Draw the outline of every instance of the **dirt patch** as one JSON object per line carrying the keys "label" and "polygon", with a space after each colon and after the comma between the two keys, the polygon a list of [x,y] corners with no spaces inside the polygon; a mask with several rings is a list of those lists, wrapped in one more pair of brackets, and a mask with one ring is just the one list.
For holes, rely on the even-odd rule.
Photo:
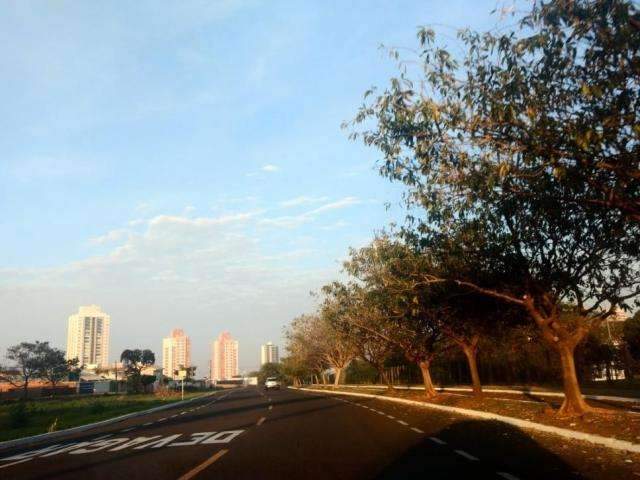
{"label": "dirt patch", "polygon": [[530,401],[523,402],[500,398],[487,394],[481,399],[472,396],[448,393],[440,393],[434,400],[428,400],[420,390],[384,390],[380,391],[369,389],[350,388],[347,392],[354,392],[396,397],[454,407],[488,412],[521,419],[552,426],[624,440],[640,444],[640,414],[634,412],[612,408],[603,408],[602,402],[588,401],[594,406],[600,409],[596,412],[587,414],[581,417],[561,417],[556,414],[556,409],[560,403],[560,399],[547,399],[538,402]]}

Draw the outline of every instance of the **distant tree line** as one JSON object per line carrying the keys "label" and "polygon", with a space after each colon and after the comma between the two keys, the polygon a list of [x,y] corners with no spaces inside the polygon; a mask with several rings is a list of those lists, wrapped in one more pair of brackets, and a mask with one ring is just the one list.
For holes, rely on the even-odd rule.
{"label": "distant tree line", "polygon": [[0,366],[0,380],[22,390],[24,399],[28,398],[29,383],[34,379],[43,379],[52,386],[52,394],[55,395],[57,385],[68,378],[71,373],[75,373],[79,371],[77,359],[67,360],[63,351],[51,346],[46,342],[34,341],[36,342],[22,342],[7,349],[6,358],[13,363],[9,366]]}

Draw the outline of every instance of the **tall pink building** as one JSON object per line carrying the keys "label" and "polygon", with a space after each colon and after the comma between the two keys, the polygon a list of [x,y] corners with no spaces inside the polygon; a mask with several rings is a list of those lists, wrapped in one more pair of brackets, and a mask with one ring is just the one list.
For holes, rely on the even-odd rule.
{"label": "tall pink building", "polygon": [[163,374],[173,379],[177,378],[178,375],[175,372],[182,368],[186,368],[191,366],[191,343],[189,338],[182,329],[173,329],[168,337],[163,339]]}
{"label": "tall pink building", "polygon": [[212,350],[210,370],[210,374],[211,380],[223,380],[230,379],[238,374],[238,344],[237,340],[233,340],[229,332],[222,332],[217,339],[212,342]]}

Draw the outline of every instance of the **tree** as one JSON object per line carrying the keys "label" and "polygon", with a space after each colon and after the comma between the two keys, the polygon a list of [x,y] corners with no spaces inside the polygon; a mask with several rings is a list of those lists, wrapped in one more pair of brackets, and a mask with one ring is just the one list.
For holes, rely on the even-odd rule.
{"label": "tree", "polygon": [[426,396],[432,398],[437,395],[430,372],[431,362],[446,347],[440,325],[441,305],[434,301],[433,293],[434,287],[423,282],[419,276],[429,269],[429,259],[425,256],[418,255],[408,245],[381,236],[370,245],[359,250],[351,250],[351,259],[344,264],[345,270],[363,284],[361,289],[354,287],[356,292],[360,292],[359,298],[360,308],[352,311],[351,322],[366,335],[374,335],[400,349],[408,360],[418,366],[422,375]]}
{"label": "tree", "polygon": [[6,358],[14,362],[14,368],[5,368],[3,372],[0,372],[0,378],[14,386],[19,387],[23,389],[23,399],[28,399],[28,388],[30,380],[35,377],[40,373],[43,363],[43,355],[46,350],[49,349],[48,342],[42,342],[36,341],[35,343],[25,342],[9,347],[7,350]]}
{"label": "tree", "polygon": [[313,370],[301,360],[303,359],[296,356],[289,356],[282,358],[281,362],[283,375],[288,378],[293,385],[297,387],[304,383],[304,379],[309,377],[313,374]]}
{"label": "tree", "polygon": [[625,321],[623,329],[623,338],[626,345],[632,358],[637,361],[640,361],[640,312],[636,312],[634,316]]}
{"label": "tree", "polygon": [[272,377],[276,377],[280,379],[283,377],[283,369],[281,363],[266,363],[261,366],[258,375],[258,380],[259,384],[264,384],[267,378]]}
{"label": "tree", "polygon": [[317,318],[318,341],[322,352],[325,359],[334,372],[334,385],[344,384],[346,369],[349,364],[357,355],[357,347],[352,336],[342,330],[340,326],[347,317],[349,305],[347,296],[342,295],[331,286],[325,286],[322,290],[324,294],[324,298],[319,310]]}
{"label": "tree", "polygon": [[59,382],[68,377],[71,372],[78,367],[79,362],[77,358],[69,360],[66,360],[64,352],[60,349],[49,347],[48,344],[43,348],[41,355],[42,355],[41,362],[38,372],[38,376],[46,380],[51,384],[53,397],[56,393],[56,387]]}
{"label": "tree", "polygon": [[[629,222],[638,193],[638,71],[637,57],[639,34],[634,22],[635,8],[627,1],[582,1],[537,4],[520,23],[522,35],[510,32],[499,35],[464,31],[459,35],[467,53],[459,60],[434,43],[434,31],[420,29],[421,61],[420,79],[414,82],[409,71],[392,80],[389,88],[365,105],[355,118],[353,125],[375,123],[374,129],[353,133],[383,152],[381,174],[407,185],[406,201],[411,210],[407,232],[419,238],[425,254],[442,259],[457,256],[466,265],[459,272],[448,271],[446,276],[426,275],[422,280],[461,286],[521,308],[538,328],[542,338],[560,357],[565,395],[561,414],[583,414],[590,409],[581,395],[574,360],[575,347],[618,307],[626,309],[639,292],[640,276],[637,260],[640,251],[638,222]],[[562,314],[567,305],[572,315]],[[613,50],[602,49],[605,41]]]}
{"label": "tree", "polygon": [[289,326],[285,328],[284,335],[287,341],[286,348],[289,358],[294,359],[297,364],[304,365],[312,371],[316,376],[319,383],[326,384],[326,379],[325,372],[328,366],[321,343],[316,341],[320,333],[317,315],[306,314],[297,317],[293,319]]}
{"label": "tree", "polygon": [[155,355],[150,349],[133,349],[135,350],[126,349],[121,354],[120,359],[123,363],[125,368],[125,374],[130,385],[131,390],[138,392],[143,388],[142,377],[142,370],[147,367],[152,366],[155,362]]}

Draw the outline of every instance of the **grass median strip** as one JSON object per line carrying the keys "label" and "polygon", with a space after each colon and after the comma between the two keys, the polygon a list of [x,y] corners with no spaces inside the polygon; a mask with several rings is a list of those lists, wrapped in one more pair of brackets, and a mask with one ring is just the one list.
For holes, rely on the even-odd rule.
{"label": "grass median strip", "polygon": [[[140,394],[138,395],[116,395],[94,396],[68,398],[44,399],[33,401],[0,404],[0,441],[6,441],[79,426],[101,421],[138,411],[142,411],[180,401],[180,395],[162,396],[151,394]],[[202,393],[192,393],[185,398],[192,398]]]}

